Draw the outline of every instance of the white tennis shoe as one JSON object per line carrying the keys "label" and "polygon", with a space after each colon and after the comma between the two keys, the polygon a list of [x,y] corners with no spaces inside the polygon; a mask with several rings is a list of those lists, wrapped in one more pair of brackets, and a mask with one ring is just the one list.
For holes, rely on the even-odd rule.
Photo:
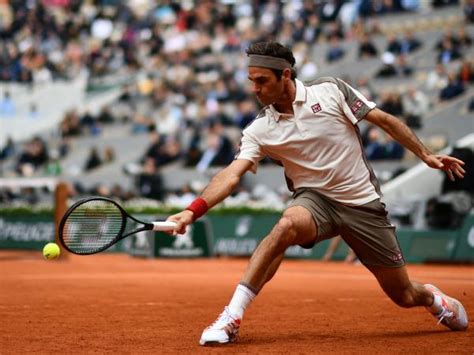
{"label": "white tennis shoe", "polygon": [[443,310],[437,314],[432,313],[438,320],[438,324],[442,324],[444,325],[452,330],[466,330],[468,327],[468,317],[466,312],[462,304],[457,300],[453,298],[448,296],[442,292],[436,287],[430,284],[423,285],[434,294],[441,296]]}
{"label": "white tennis shoe", "polygon": [[200,341],[200,345],[204,345],[212,343],[216,343],[223,344],[233,342],[236,340],[241,322],[241,319],[231,314],[227,306],[224,310],[220,315],[215,322],[206,328],[203,332]]}

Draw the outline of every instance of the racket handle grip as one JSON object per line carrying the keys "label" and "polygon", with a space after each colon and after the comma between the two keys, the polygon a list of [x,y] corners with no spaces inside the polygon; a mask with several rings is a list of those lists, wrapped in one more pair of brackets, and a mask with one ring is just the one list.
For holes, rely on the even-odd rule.
{"label": "racket handle grip", "polygon": [[176,223],[174,222],[169,221],[166,221],[162,222],[152,222],[154,231],[172,231],[176,227]]}

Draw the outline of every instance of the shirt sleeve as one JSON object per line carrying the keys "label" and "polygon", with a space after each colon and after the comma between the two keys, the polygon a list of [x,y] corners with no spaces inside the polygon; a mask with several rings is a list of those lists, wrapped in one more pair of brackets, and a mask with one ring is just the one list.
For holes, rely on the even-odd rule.
{"label": "shirt sleeve", "polygon": [[264,158],[265,156],[260,146],[255,138],[244,129],[239,149],[234,159],[244,159],[253,162],[253,164],[250,170],[254,175],[257,171],[258,162]]}
{"label": "shirt sleeve", "polygon": [[344,113],[349,120],[355,125],[366,116],[369,111],[376,107],[375,103],[369,100],[361,93],[340,79],[336,79],[340,98],[340,102]]}

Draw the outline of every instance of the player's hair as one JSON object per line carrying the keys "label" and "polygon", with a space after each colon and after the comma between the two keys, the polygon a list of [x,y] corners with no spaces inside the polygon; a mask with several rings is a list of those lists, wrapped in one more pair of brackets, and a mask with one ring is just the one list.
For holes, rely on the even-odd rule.
{"label": "player's hair", "polygon": [[[247,55],[253,55],[251,54],[269,56],[286,59],[291,65],[293,67],[296,61],[290,48],[288,48],[277,42],[273,42],[258,42],[251,45],[249,47],[246,51]],[[283,70],[271,69],[279,80],[282,76]],[[297,76],[296,70],[293,68],[291,68],[291,79],[294,81]]]}

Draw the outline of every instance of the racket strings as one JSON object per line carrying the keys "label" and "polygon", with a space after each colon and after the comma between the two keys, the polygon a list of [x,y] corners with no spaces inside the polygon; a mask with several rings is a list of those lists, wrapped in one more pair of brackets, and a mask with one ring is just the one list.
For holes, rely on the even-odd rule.
{"label": "racket strings", "polygon": [[119,208],[113,203],[103,200],[92,200],[78,206],[72,211],[65,222],[62,234],[63,241],[68,248],[79,254],[89,254],[99,250],[113,243],[116,238],[120,235],[124,221],[124,218]]}

